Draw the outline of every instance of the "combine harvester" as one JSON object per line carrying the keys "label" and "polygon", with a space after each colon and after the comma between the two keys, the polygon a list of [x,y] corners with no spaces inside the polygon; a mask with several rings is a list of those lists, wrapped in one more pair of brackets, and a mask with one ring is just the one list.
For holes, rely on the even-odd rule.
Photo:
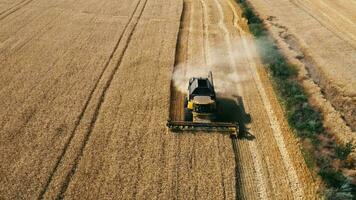
{"label": "combine harvester", "polygon": [[230,133],[230,136],[237,137],[238,131],[238,122],[217,122],[219,110],[219,107],[214,88],[212,73],[213,72],[209,72],[208,78],[198,78],[194,77],[189,80],[188,92],[187,93],[188,95],[184,102],[184,121],[174,121],[168,120],[167,125],[171,130],[175,132],[182,131],[194,131],[225,132]]}

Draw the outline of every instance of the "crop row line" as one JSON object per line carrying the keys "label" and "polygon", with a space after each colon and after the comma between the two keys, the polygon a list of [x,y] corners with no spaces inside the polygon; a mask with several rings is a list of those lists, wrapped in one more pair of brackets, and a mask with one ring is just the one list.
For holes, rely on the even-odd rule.
{"label": "crop row line", "polygon": [[21,9],[33,1],[33,0],[24,0],[20,2],[1,12],[0,13],[0,20],[3,20],[4,19],[13,13]]}
{"label": "crop row line", "polygon": [[62,198],[65,192],[66,191],[79,162],[82,155],[85,147],[93,130],[94,126],[100,111],[101,106],[105,98],[106,93],[121,63],[125,51],[130,43],[131,37],[141,16],[146,4],[147,0],[145,0],[143,8],[139,12],[139,16],[135,22],[134,22],[134,17],[138,10],[141,1],[138,1],[133,12],[125,26],[123,31],[119,38],[106,63],[89,95],[76,121],[73,129],[68,139],[65,144],[63,149],[54,167],[54,168],[50,174],[49,178],[40,194],[39,199],[43,199],[45,194],[47,191],[55,173],[58,169],[77,131],[79,126],[84,118],[84,114],[87,112],[89,105],[93,98],[94,94],[98,89],[98,86],[108,68],[109,64],[113,62],[113,58],[119,47],[123,39],[124,35],[126,35],[131,24],[134,23],[127,38],[125,46],[123,51],[119,57],[119,59],[116,64],[104,86],[103,90],[100,95],[98,103],[96,104],[94,113],[91,119],[89,127],[80,146],[79,151],[69,172],[65,177],[65,179],[60,189],[60,193],[57,195],[57,199]]}

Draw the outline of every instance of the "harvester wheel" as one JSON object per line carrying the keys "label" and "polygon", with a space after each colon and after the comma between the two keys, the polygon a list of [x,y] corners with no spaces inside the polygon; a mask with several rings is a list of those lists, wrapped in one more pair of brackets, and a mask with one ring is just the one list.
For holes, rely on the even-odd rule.
{"label": "harvester wheel", "polygon": [[191,111],[189,109],[185,108],[184,109],[184,121],[192,121],[193,119],[193,115]]}

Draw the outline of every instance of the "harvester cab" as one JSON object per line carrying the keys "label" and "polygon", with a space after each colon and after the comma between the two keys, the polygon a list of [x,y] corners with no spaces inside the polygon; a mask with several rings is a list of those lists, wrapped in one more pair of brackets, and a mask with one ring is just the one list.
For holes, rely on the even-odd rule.
{"label": "harvester cab", "polygon": [[174,121],[168,120],[167,125],[172,131],[208,131],[225,132],[229,132],[233,136],[237,136],[238,130],[238,124],[233,122],[217,122],[218,106],[217,98],[215,93],[214,86],[213,77],[211,72],[209,72],[208,77],[194,77],[190,78],[186,97],[184,101],[184,121]]}
{"label": "harvester cab", "polygon": [[210,71],[208,78],[198,78],[194,77],[189,80],[188,94],[185,100],[184,120],[187,121],[199,122],[203,122],[210,123],[216,119],[217,105],[216,100],[216,96],[213,84],[212,74]]}

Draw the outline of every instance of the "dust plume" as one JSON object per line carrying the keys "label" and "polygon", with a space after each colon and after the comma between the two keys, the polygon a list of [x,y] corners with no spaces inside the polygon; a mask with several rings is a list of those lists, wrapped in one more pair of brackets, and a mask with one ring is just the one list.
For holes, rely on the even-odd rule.
{"label": "dust plume", "polygon": [[[190,57],[186,63],[179,63],[175,68],[173,75],[173,84],[181,93],[186,93],[188,85],[189,78],[194,77],[207,77],[209,71],[212,71],[216,93],[231,95],[238,95],[239,86],[241,83],[249,81],[251,79],[249,73],[244,65],[248,65],[247,52],[244,50],[253,48],[253,42],[247,42],[250,41],[241,39],[230,44],[220,44],[208,47],[206,53],[206,57],[199,58],[197,55],[192,56],[194,60],[193,61]],[[255,52],[251,57],[256,58]],[[200,63],[198,64],[190,64],[192,63]],[[249,51],[252,52],[256,51]]]}

